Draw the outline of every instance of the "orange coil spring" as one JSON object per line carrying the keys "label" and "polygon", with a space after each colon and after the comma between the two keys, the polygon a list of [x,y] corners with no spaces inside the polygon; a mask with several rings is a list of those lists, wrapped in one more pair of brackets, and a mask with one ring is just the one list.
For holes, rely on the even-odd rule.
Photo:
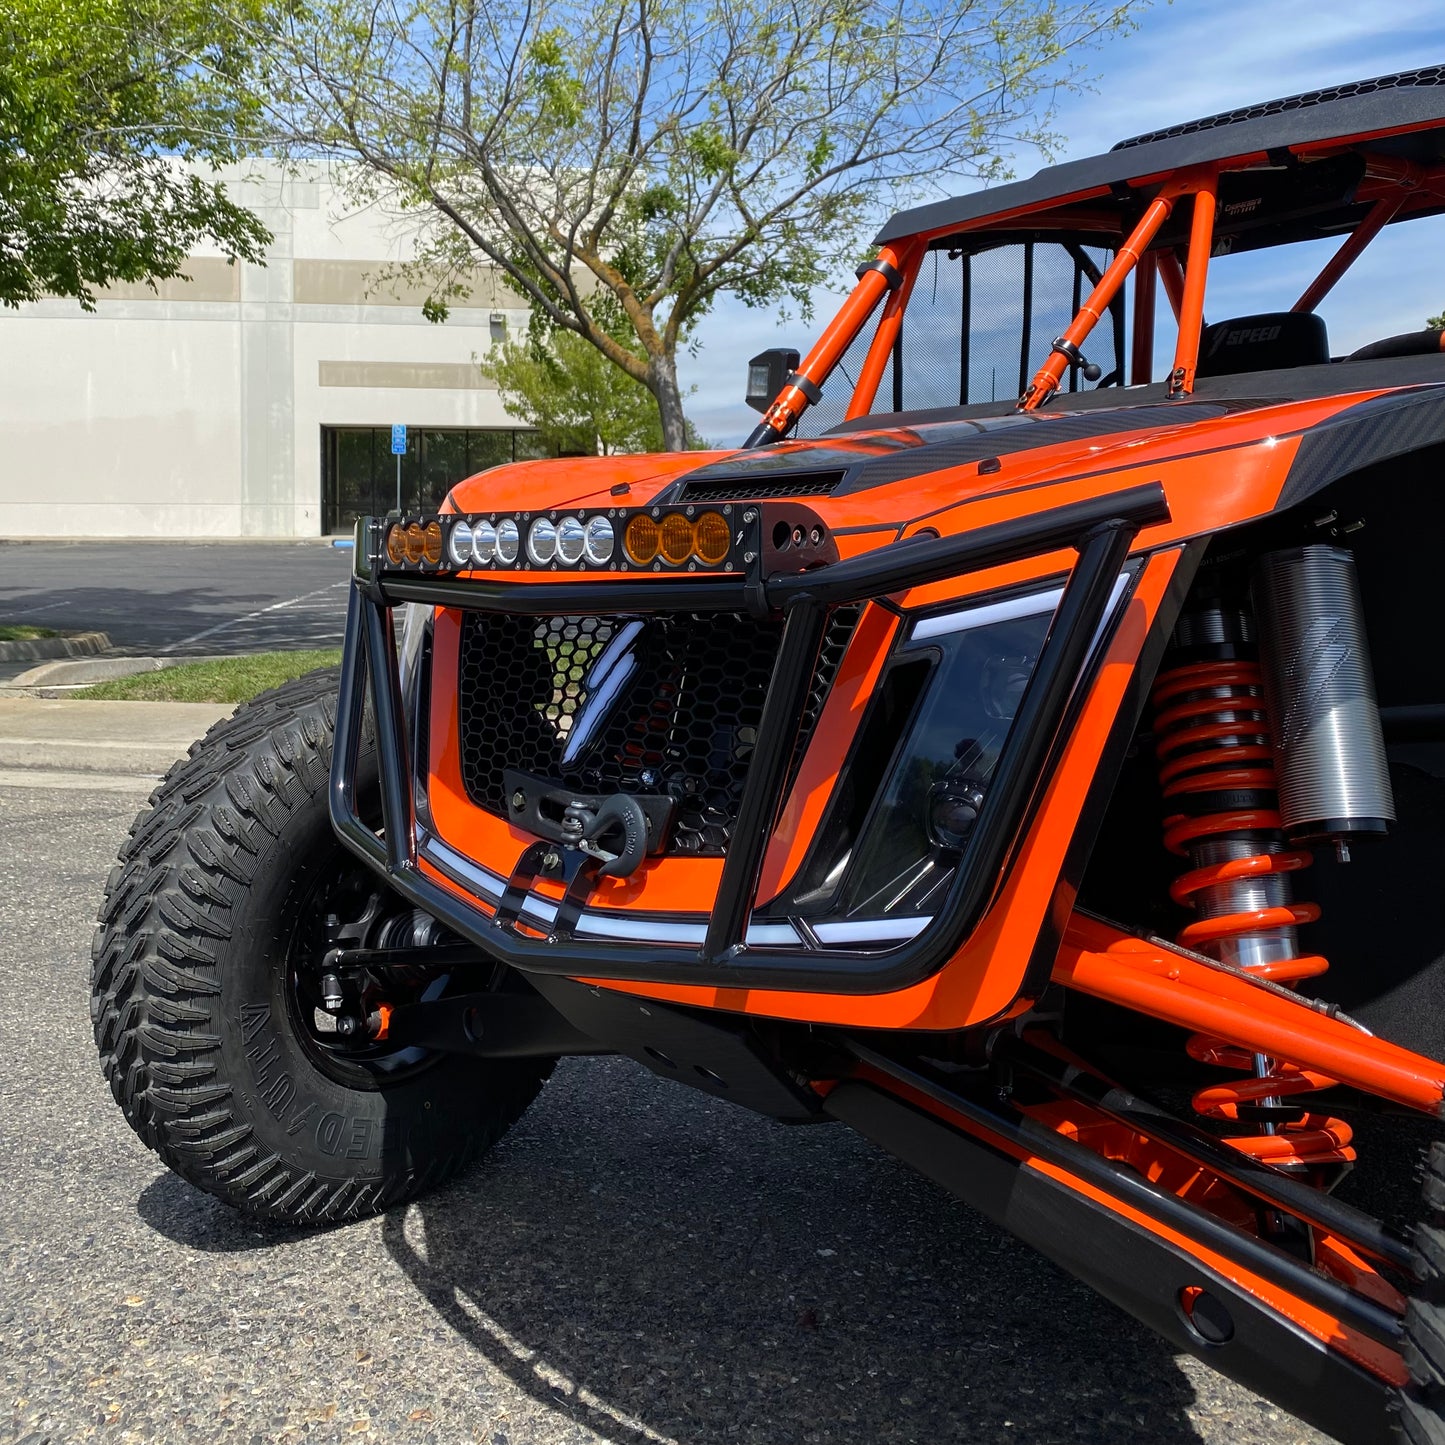
{"label": "orange coil spring", "polygon": [[[1171,885],[1171,898],[1183,907],[1198,907],[1198,895],[1213,887],[1300,871],[1314,861],[1307,850],[1270,852],[1264,844],[1282,825],[1275,807],[1247,806],[1201,815],[1170,811],[1169,804],[1189,795],[1242,790],[1275,793],[1276,779],[1259,663],[1243,660],[1185,663],[1162,672],[1154,691],[1156,751],[1166,811],[1163,842],[1172,853],[1187,857],[1191,846],[1226,836],[1257,833],[1261,850],[1246,856],[1190,868]],[[1228,1143],[1261,1161],[1281,1167],[1347,1163],[1355,1158],[1348,1124],[1323,1114],[1308,1113],[1273,1132],[1230,1137]],[[1280,1101],[1334,1086],[1335,1080],[1285,1061],[1269,1060],[1263,1075],[1200,1089],[1191,1104],[1204,1117],[1237,1121],[1241,1105]],[[1317,920],[1321,911],[1313,903],[1288,903],[1210,917],[1187,925],[1177,937],[1180,945],[1203,953],[1224,942]],[[1224,1040],[1196,1034],[1186,1044],[1190,1056],[1203,1063],[1254,1070],[1257,1056]],[[1326,972],[1329,965],[1324,956],[1308,955],[1246,965],[1250,972],[1275,982],[1290,983]]]}

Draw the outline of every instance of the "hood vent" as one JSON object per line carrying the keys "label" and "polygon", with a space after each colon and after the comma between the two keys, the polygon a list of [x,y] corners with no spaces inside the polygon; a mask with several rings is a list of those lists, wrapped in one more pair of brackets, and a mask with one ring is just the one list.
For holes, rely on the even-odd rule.
{"label": "hood vent", "polygon": [[712,503],[800,498],[829,495],[840,485],[846,474],[844,470],[830,470],[808,474],[760,474],[755,480],[744,477],[707,479],[684,481],[674,494],[667,499],[669,503]]}

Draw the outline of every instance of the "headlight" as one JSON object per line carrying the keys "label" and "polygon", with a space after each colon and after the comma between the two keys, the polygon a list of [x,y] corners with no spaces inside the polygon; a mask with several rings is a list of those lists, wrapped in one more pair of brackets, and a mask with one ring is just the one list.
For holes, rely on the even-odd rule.
{"label": "headlight", "polygon": [[509,565],[516,561],[519,550],[520,536],[517,524],[509,518],[498,523],[496,529],[495,554],[497,562]]}
{"label": "headlight", "polygon": [[732,540],[731,528],[726,520],[717,512],[709,512],[700,517],[694,527],[694,550],[698,559],[706,566],[715,567],[725,560]]}
{"label": "headlight", "polygon": [[841,786],[798,881],[790,907],[809,919],[823,944],[894,944],[916,933],[941,905],[965,856],[1061,593],[1053,589],[915,621],[893,657],[873,703],[845,786]]}
{"label": "headlight", "polygon": [[542,566],[551,562],[556,554],[557,540],[557,529],[551,521],[544,517],[538,517],[532,523],[527,536],[527,554],[533,565]]}

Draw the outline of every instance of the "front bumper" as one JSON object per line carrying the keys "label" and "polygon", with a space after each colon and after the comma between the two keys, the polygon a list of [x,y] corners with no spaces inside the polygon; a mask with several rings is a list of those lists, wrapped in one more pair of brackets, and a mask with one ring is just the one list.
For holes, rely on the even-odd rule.
{"label": "front bumper", "polygon": [[[509,583],[426,576],[374,567],[370,548],[358,548],[358,574],[350,595],[330,794],[331,819],[342,842],[385,877],[396,890],[492,957],[526,973],[692,985],[870,994],[906,988],[938,971],[959,948],[991,896],[1025,825],[1082,689],[1078,685],[1100,639],[1121,570],[1138,530],[1170,519],[1162,487],[1154,483],[944,538],[906,542],[797,574],[636,581]],[[449,876],[472,897],[461,897],[419,867],[417,822],[391,609],[403,601],[549,617],[589,612],[599,601],[600,587],[611,612],[766,611],[783,614],[784,627],[721,879],[702,938],[669,943],[569,937],[565,928],[543,938],[521,928],[538,859],[520,862],[501,898],[489,898],[458,870]],[[953,883],[929,926],[897,947],[881,952],[822,947],[777,947],[751,921],[763,856],[778,809],[828,610],[1068,547],[1078,553],[1015,720],[1010,740]],[[364,714],[369,697],[376,729],[383,828],[379,834],[364,821],[358,807],[358,769]]]}

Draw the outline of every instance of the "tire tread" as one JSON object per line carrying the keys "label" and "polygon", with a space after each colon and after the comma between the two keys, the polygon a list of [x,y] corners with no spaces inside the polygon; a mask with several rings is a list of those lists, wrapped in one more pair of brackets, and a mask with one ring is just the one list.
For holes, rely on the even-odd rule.
{"label": "tire tread", "polygon": [[232,939],[234,907],[255,880],[266,849],[283,835],[289,816],[328,786],[338,673],[332,669],[306,675],[263,694],[211,728],[167,773],[132,826],[109,875],[92,947],[92,1025],[105,1079],[134,1131],[174,1172],[255,1216],[292,1221],[342,1222],[400,1203],[452,1177],[505,1132],[535,1096],[550,1066],[514,1073],[473,1127],[458,1130],[456,1141],[420,1168],[404,1167],[378,1181],[323,1179],[259,1146],[249,1122],[237,1112],[212,1016],[222,987],[221,947]]}

